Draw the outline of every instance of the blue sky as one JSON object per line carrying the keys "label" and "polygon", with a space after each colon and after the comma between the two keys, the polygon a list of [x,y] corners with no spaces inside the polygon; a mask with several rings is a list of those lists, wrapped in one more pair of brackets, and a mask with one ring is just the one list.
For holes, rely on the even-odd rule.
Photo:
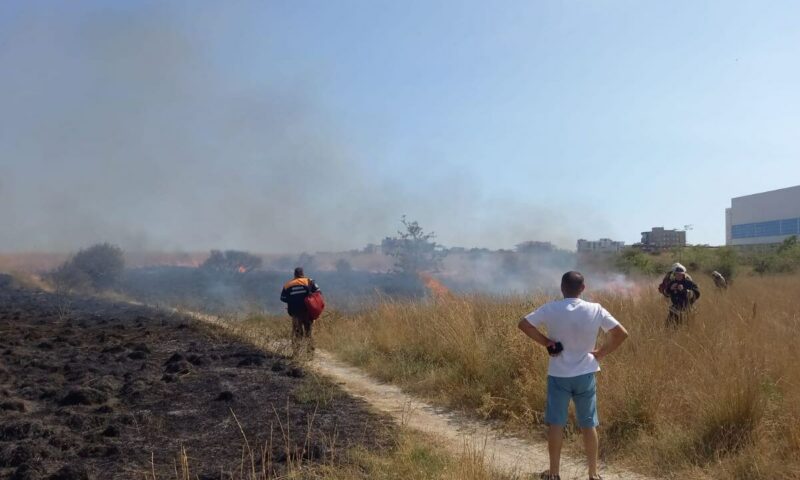
{"label": "blue sky", "polygon": [[[0,182],[0,199],[15,206],[0,218],[23,225],[0,249],[75,247],[95,236],[152,247],[245,247],[264,251],[319,250],[357,247],[393,233],[402,214],[418,220],[448,245],[507,247],[528,239],[550,240],[571,248],[577,238],[610,237],[632,243],[649,227],[693,225],[689,242],[724,244],[724,210],[732,197],[800,184],[800,31],[796,27],[800,6],[797,2],[649,2],[637,1],[551,2],[293,1],[289,2],[139,2],[3,3],[0,19],[0,58],[6,65],[23,64],[8,81],[0,81],[0,101],[8,105],[1,117],[0,173],[14,181]],[[31,191],[58,191],[73,183],[92,186],[91,172],[98,172],[108,189],[79,188],[44,202],[30,198]],[[57,156],[43,159],[41,142],[67,137]],[[75,129],[52,119],[58,117],[89,120]],[[77,215],[75,223],[59,209],[65,205]]]}

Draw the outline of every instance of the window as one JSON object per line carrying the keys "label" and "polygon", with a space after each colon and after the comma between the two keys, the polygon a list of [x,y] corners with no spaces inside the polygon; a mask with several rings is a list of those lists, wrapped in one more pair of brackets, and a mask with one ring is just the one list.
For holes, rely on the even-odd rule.
{"label": "window", "polygon": [[776,220],[771,221],[743,224],[733,225],[731,228],[731,237],[734,239],[765,237],[787,235],[800,234],[800,218]]}

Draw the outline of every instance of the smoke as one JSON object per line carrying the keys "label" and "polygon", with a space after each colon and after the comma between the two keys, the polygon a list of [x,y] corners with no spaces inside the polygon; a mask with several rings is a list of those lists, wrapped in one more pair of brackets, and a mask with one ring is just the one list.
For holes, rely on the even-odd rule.
{"label": "smoke", "polygon": [[443,161],[420,176],[418,171],[399,177],[380,167],[380,159],[368,158],[346,140],[352,136],[341,129],[318,92],[324,82],[314,70],[276,61],[281,39],[267,38],[264,52],[237,36],[236,21],[249,15],[243,6],[186,4],[180,10],[157,2],[125,7],[109,5],[73,4],[46,9],[11,5],[0,19],[0,130],[0,226],[0,251],[39,250],[73,250],[98,241],[113,241],[127,250],[237,248],[263,252],[333,251],[359,247],[394,233],[404,212],[438,233],[441,243],[501,246],[532,238],[550,239],[563,246],[572,246],[571,225],[544,210],[507,198],[486,197],[478,180]]}

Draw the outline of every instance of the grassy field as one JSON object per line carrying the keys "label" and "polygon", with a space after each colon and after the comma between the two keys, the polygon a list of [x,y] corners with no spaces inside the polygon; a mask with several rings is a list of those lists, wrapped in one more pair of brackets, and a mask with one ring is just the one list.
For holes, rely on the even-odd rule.
{"label": "grassy field", "polygon": [[[800,374],[796,352],[800,336],[799,276],[742,277],[726,292],[715,292],[709,281],[701,284],[703,293],[697,313],[688,325],[676,331],[665,329],[666,304],[649,285],[637,295],[599,294],[594,296],[631,331],[631,340],[605,361],[599,378],[602,455],[606,460],[652,474],[677,478],[689,473],[700,478],[785,479],[800,477]],[[442,298],[426,302],[381,302],[357,315],[328,314],[318,323],[317,344],[338,354],[342,359],[437,403],[488,418],[501,419],[526,432],[541,424],[545,397],[546,355],[515,328],[520,317],[548,299],[543,297],[511,298],[471,296]]]}

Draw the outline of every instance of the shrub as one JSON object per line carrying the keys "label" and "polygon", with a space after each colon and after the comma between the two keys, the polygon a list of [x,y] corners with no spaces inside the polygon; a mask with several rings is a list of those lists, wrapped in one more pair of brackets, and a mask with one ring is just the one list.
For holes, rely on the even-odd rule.
{"label": "shrub", "polygon": [[244,273],[261,267],[263,260],[259,257],[244,251],[230,250],[225,251],[215,250],[211,250],[209,257],[202,263],[200,268],[205,270],[223,273]]}
{"label": "shrub", "polygon": [[732,281],[737,272],[740,260],[736,250],[730,247],[722,247],[717,250],[717,257],[713,266],[712,270],[715,270],[722,274],[729,282]]}
{"label": "shrub", "polygon": [[124,269],[123,251],[117,246],[107,243],[93,245],[86,249],[81,250],[73,257],[64,263],[52,273],[52,278],[58,289],[84,291],[94,290],[98,291],[107,290],[116,286],[122,276]]}
{"label": "shrub", "polygon": [[661,264],[655,261],[647,254],[635,248],[627,248],[620,253],[615,262],[617,268],[623,273],[627,274],[634,273],[652,274],[661,273],[663,269]]}

